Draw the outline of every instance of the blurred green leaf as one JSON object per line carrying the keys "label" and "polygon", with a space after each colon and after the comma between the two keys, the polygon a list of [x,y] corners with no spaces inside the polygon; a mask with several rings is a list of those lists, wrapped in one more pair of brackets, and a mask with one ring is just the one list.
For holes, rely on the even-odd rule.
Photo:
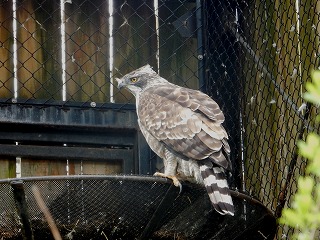
{"label": "blurred green leaf", "polygon": [[314,104],[320,105],[320,71],[315,71],[312,73],[312,77],[313,81],[311,82],[307,82],[306,84],[306,88],[307,92],[304,95],[304,99]]}
{"label": "blurred green leaf", "polygon": [[[293,235],[293,239],[304,240],[313,240],[315,237],[315,232],[319,229],[320,223],[320,136],[315,133],[309,133],[307,136],[306,141],[300,141],[297,143],[299,151],[299,155],[308,159],[308,162],[306,168],[306,176],[300,176],[298,179],[298,190],[294,196],[293,195],[292,207],[283,209],[282,216],[279,220],[279,222],[299,230]],[[307,91],[304,95],[305,99],[313,104],[320,105],[320,71],[314,71],[312,74],[312,82],[305,83]],[[320,121],[320,116],[317,116],[315,120]]]}
{"label": "blurred green leaf", "polygon": [[300,155],[309,159],[312,159],[314,156],[320,144],[320,138],[317,134],[313,133],[309,133],[307,137],[306,142],[302,141],[299,141],[298,144],[299,151]]}

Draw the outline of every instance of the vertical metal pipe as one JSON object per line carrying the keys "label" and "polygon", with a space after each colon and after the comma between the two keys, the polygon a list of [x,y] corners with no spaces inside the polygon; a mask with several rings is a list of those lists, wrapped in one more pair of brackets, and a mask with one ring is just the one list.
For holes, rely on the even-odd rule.
{"label": "vertical metal pipe", "polygon": [[114,15],[113,17],[114,11],[114,4],[113,0],[108,0],[108,5],[109,19],[108,17],[109,23],[109,69],[110,89],[110,97],[109,101],[112,103],[116,102],[115,101],[114,96],[114,78],[113,74],[114,62],[114,40],[113,36],[114,24]]}
{"label": "vertical metal pipe", "polygon": [[154,0],[154,4],[155,22],[156,31],[157,41],[157,49],[156,53],[157,67],[158,74],[160,74],[160,41],[159,20],[159,0]]}
{"label": "vertical metal pipe", "polygon": [[62,78],[62,101],[66,101],[67,92],[66,83],[66,38],[65,23],[66,25],[65,16],[65,0],[60,0],[60,22],[61,48],[61,56]]}
{"label": "vertical metal pipe", "polygon": [[202,1],[200,0],[196,0],[196,17],[197,37],[197,48],[198,68],[199,90],[203,92],[207,92],[206,86],[205,75],[205,61],[203,41],[203,33],[204,35],[203,28],[203,10]]}
{"label": "vertical metal pipe", "polygon": [[16,208],[22,224],[22,229],[23,239],[26,240],[33,240],[34,238],[31,224],[30,219],[28,212],[28,209],[26,201],[24,188],[23,183],[23,181],[13,181],[12,180],[11,185],[13,189],[13,192]]}
{"label": "vertical metal pipe", "polygon": [[18,55],[17,50],[18,52],[18,45],[17,47],[18,42],[17,35],[18,37],[17,30],[17,21],[18,23],[17,16],[17,1],[15,0],[12,1],[13,20],[12,24],[13,30],[13,76],[13,83],[14,99],[16,100],[18,97]]}

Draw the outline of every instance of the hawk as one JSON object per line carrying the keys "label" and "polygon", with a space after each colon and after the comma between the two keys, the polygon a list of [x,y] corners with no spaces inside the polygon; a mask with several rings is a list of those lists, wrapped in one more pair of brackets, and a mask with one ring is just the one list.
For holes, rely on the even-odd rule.
{"label": "hawk", "polygon": [[186,88],[173,84],[161,77],[148,65],[147,65],[125,75],[121,79],[117,78],[118,88],[125,88],[131,92],[136,98],[136,108],[138,119],[138,123],[142,133],[150,147],[164,161],[164,173],[155,172],[155,175],[172,179],[175,186],[181,186],[180,180],[185,180],[200,184],[204,184],[214,209],[221,214],[226,215],[234,215],[234,208],[225,174],[225,171],[231,169],[231,163],[229,158],[230,152],[230,147],[227,141],[228,137],[227,133],[222,124],[225,118],[217,103],[207,95],[199,91]]}

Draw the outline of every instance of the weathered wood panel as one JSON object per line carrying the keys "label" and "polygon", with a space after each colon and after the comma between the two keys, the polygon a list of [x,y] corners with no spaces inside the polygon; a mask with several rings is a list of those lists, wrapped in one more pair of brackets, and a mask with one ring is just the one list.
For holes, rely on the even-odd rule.
{"label": "weathered wood panel", "polygon": [[114,174],[118,174],[123,173],[122,161],[107,161],[109,160],[103,161],[97,161],[93,160],[87,161],[77,161],[71,160],[69,166],[70,175],[85,174]]}
{"label": "weathered wood panel", "polygon": [[[12,43],[12,10],[12,4],[11,0],[6,2],[1,2],[0,5],[0,98],[8,98],[13,97],[13,83],[12,85],[13,77],[13,64],[12,55],[10,50]],[[5,178],[10,178],[15,177],[15,159],[8,159],[2,158],[0,161],[0,179]]]}
{"label": "weathered wood panel", "polygon": [[17,10],[17,57],[18,55],[17,77],[19,82],[18,86],[19,90],[19,97],[27,99],[36,97],[37,93],[41,87],[42,77],[43,70],[42,65],[43,54],[41,50],[41,42],[38,30],[38,24],[37,24],[33,5],[31,1],[23,1],[18,3]]}
{"label": "weathered wood panel", "polygon": [[13,62],[12,55],[10,50],[12,43],[12,5],[11,1],[3,2],[3,0],[0,4],[0,85],[0,98],[8,98],[13,96],[13,83],[12,85],[13,77]]}
{"label": "weathered wood panel", "polygon": [[[138,1],[131,0],[127,1],[115,1],[114,11],[114,68],[113,72],[115,77],[120,77],[129,72],[146,64],[150,64],[156,71],[157,65],[156,58],[157,46],[154,9],[153,5],[153,1]],[[116,102],[134,102],[133,96],[125,90],[123,90],[119,93],[114,85],[115,98]]]}
{"label": "weathered wood panel", "polygon": [[[160,1],[159,16],[160,48],[160,75],[170,81],[178,85],[195,89],[199,89],[198,73],[197,44],[197,39],[193,37],[188,38],[181,36],[179,32],[174,28],[173,23],[175,21],[180,17],[189,11],[192,13],[195,7],[195,3],[185,1],[179,2],[181,1]],[[196,37],[196,32],[194,32],[194,33]]]}
{"label": "weathered wood panel", "polygon": [[59,77],[61,74],[61,70],[59,62],[59,50],[60,46],[59,37],[59,7],[56,2],[50,1],[38,2],[30,0],[17,2],[17,59],[18,96],[20,98],[27,99],[32,98],[43,99],[52,98],[60,100],[61,96],[61,82]]}
{"label": "weathered wood panel", "polygon": [[87,1],[75,0],[70,4],[66,3],[65,22],[66,36],[66,72],[67,100],[83,102],[89,101],[102,102],[107,102],[110,96],[109,91],[110,85],[107,77],[109,70],[108,57],[109,59],[108,34],[109,29],[108,22],[108,6],[107,1],[100,0],[98,1]]}
{"label": "weathered wood panel", "polygon": [[38,51],[41,52],[41,59],[37,59],[36,57],[32,57],[34,62],[40,62],[42,70],[40,74],[42,74],[37,79],[41,84],[41,89],[36,93],[35,98],[38,99],[46,99],[50,98],[56,100],[62,100],[62,85],[61,50],[61,35],[60,31],[61,27],[60,12],[60,8],[59,1],[53,1],[49,0],[41,1],[34,1],[33,2],[35,20],[37,24],[37,31],[32,34],[37,36],[37,41],[40,41],[41,47]]}
{"label": "weathered wood panel", "polygon": [[0,179],[9,178],[14,178],[16,176],[16,172],[15,159],[8,159],[2,158],[4,159],[0,159]]}
{"label": "weathered wood panel", "polygon": [[[17,94],[19,99],[49,99],[62,100],[61,64],[60,55],[61,44],[60,35],[60,18],[59,3],[55,1],[39,1],[27,0],[17,2],[17,55],[18,69],[17,73],[18,83],[18,92]],[[22,176],[62,175],[66,173],[66,166],[65,161],[57,161],[37,160],[22,158],[21,171]]]}
{"label": "weathered wood panel", "polygon": [[21,177],[38,176],[61,175],[66,175],[66,160],[50,160],[32,159],[22,158],[21,161]]}
{"label": "weathered wood panel", "polygon": [[[168,3],[168,7],[164,7],[165,1],[159,9],[160,33],[160,42],[157,43],[156,18],[154,11],[153,1],[114,1],[113,27],[114,49],[114,56],[109,55],[109,18],[108,1],[101,0],[95,1],[86,1],[76,0],[71,3],[65,2],[66,58],[66,95],[68,101],[87,102],[92,101],[102,103],[110,101],[110,75],[109,62],[112,57],[115,64],[111,74],[117,77],[143,65],[148,63],[158,71],[156,55],[159,43],[161,49],[166,48],[160,51],[160,65],[163,69],[161,75],[180,85],[198,89],[196,49],[197,43],[195,39],[187,39],[180,36],[172,26],[173,21],[194,7],[194,3],[185,2],[181,3]],[[17,57],[18,99],[47,99],[62,100],[63,67],[62,50],[60,5],[60,1],[48,1],[26,0],[17,2]],[[1,97],[13,97],[13,55],[11,51],[13,45],[12,32],[12,12],[8,11],[12,5],[12,1],[0,5],[1,33],[1,38],[4,48],[0,48],[0,62],[4,65],[0,69],[1,76],[0,80],[5,87],[0,88]],[[22,176],[61,175],[66,174],[66,160],[60,160],[34,159],[22,158]],[[124,167],[118,162],[109,161],[103,162],[102,161],[70,161],[69,168],[69,174],[98,173],[119,173]],[[114,98],[116,102],[134,102],[133,96],[126,91],[119,93],[115,86],[111,86],[115,92]],[[10,169],[14,160],[6,163]],[[28,110],[38,112],[33,107]],[[24,139],[27,145],[29,139]],[[169,33],[171,38],[166,39]],[[83,118],[91,116],[82,115]],[[55,123],[60,123],[54,119]]]}

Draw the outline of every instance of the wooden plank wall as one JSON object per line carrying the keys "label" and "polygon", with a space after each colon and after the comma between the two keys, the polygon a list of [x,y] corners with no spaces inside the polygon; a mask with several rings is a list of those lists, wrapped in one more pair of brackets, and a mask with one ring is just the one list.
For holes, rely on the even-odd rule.
{"label": "wooden plank wall", "polygon": [[[119,92],[116,86],[110,85],[110,70],[114,77],[119,77],[128,72],[149,63],[158,71],[156,54],[158,46],[153,1],[114,1],[114,29],[113,33],[114,43],[114,68],[109,70],[109,18],[108,1],[103,0],[91,1],[73,0],[71,4],[65,3],[66,70],[66,101],[106,103],[110,101],[110,88],[113,88],[115,102],[134,102],[133,96],[125,91]],[[61,26],[59,1],[49,1],[24,0],[17,2],[17,18],[18,94],[18,99],[29,99],[62,100],[62,81],[61,38]],[[186,1],[159,1],[160,59],[161,75],[176,83],[198,89],[196,50],[197,46],[196,38],[185,39],[176,32],[172,24],[175,19],[194,7],[194,3]],[[12,26],[13,22],[12,1],[1,1],[0,6],[0,39],[2,45],[0,49],[0,98],[13,98],[13,35]],[[55,160],[22,158],[22,176],[61,175],[66,175],[66,160]],[[98,174],[119,173],[123,171],[122,165],[114,161],[104,162],[92,160],[88,161],[69,160],[69,174]],[[15,159],[2,158],[0,162],[1,167],[0,178],[15,177],[16,167]]]}
{"label": "wooden plank wall", "polygon": [[[155,25],[155,18],[152,1],[146,1],[143,5],[141,1],[128,0],[130,1],[115,1],[115,7],[114,5],[115,15],[114,26],[115,30],[114,35],[114,67],[115,65],[114,73],[115,77],[120,77],[129,72],[146,64],[150,64],[157,71],[156,53],[157,47],[157,41]],[[132,95],[125,90],[121,90],[121,93],[115,95],[116,102],[127,102],[134,103],[134,99]],[[115,85],[114,90],[117,91]]]}
{"label": "wooden plank wall", "polygon": [[107,1],[100,0],[98,1],[75,1],[71,4],[66,4],[66,10],[65,15],[66,21],[65,25],[66,29],[66,48],[67,56],[66,71],[67,99],[74,101],[84,102],[88,101],[105,102],[110,99],[109,90],[110,86],[108,77],[109,69],[108,59],[109,53],[108,40],[108,34],[109,30],[108,23],[108,8]]}
{"label": "wooden plank wall", "polygon": [[[0,91],[0,98],[7,98],[12,97],[13,89],[13,73],[12,71],[13,67],[13,63],[11,59],[12,56],[11,51],[12,41],[11,37],[12,33],[11,31],[12,27],[12,20],[11,22],[12,16],[12,3],[8,1],[0,5],[0,41],[1,45],[0,50],[0,84],[1,82]],[[6,158],[2,158],[0,161],[0,178],[6,178],[15,177],[16,172],[15,165],[15,159]]]}
{"label": "wooden plank wall", "polygon": [[11,2],[8,1],[1,4],[0,7],[0,23],[1,21],[0,30],[0,41],[1,45],[0,50],[0,77],[1,75],[0,81],[1,85],[0,90],[0,98],[8,98],[12,96],[13,88],[12,79],[13,81],[13,75],[11,70],[13,67],[11,59],[10,61],[11,55],[11,50],[10,50],[12,43],[11,35],[12,23],[11,19],[12,19]]}
{"label": "wooden plank wall", "polygon": [[[160,75],[172,82],[178,85],[195,89],[199,89],[198,75],[197,70],[198,59],[197,58],[197,38],[183,38],[177,31],[173,31],[173,27],[172,23],[176,20],[176,16],[181,16],[188,11],[191,11],[196,7],[194,2],[185,3],[182,7],[179,1],[166,1],[165,4],[161,4],[159,8],[160,42],[160,63],[161,67],[160,71]],[[172,9],[176,9],[174,14],[172,14]]]}

